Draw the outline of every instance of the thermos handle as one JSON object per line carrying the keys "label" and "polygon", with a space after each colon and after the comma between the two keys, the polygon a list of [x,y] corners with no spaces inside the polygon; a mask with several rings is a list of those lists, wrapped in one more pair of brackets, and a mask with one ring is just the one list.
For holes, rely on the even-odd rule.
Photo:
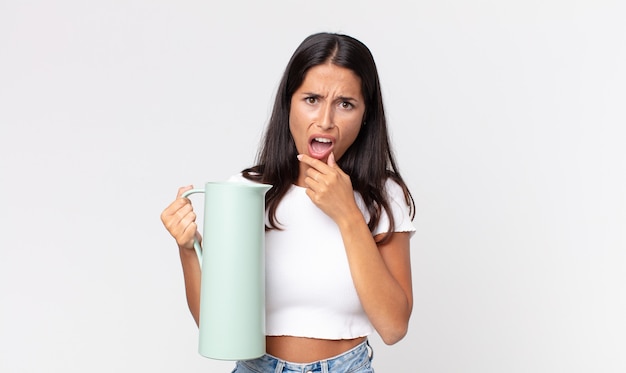
{"label": "thermos handle", "polygon": [[[194,249],[197,255],[200,267],[201,269],[202,265],[202,248],[199,242],[195,236],[194,237]],[[197,189],[192,189],[185,192],[180,197],[185,198],[190,195],[196,193],[205,193],[204,189],[195,188]]]}

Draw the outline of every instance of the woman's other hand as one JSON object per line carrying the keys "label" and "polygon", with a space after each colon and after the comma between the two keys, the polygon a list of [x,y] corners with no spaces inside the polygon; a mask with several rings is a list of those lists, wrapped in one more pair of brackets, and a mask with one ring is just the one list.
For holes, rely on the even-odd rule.
{"label": "woman's other hand", "polygon": [[305,163],[309,166],[306,172],[306,177],[305,182],[307,189],[306,193],[311,198],[312,202],[322,210],[338,224],[344,219],[356,214],[362,219],[360,211],[355,201],[353,187],[349,176],[341,170],[335,161],[334,154],[330,153],[327,163],[304,154],[298,155],[299,161]]}

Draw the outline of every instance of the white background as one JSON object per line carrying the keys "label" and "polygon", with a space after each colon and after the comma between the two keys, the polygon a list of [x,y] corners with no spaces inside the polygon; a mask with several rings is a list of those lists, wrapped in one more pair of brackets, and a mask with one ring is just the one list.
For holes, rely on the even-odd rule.
{"label": "white background", "polygon": [[176,1],[22,1],[0,0],[0,372],[229,372],[233,363],[206,359],[197,354],[197,330],[187,310],[177,249],[158,218],[161,211],[175,196],[178,186],[223,179],[252,164],[282,70],[301,39],[316,31],[345,32],[369,45],[379,67],[392,138],[401,170],[416,198],[418,232],[412,240],[415,304],[408,337],[390,348],[373,336],[377,372],[626,372],[626,104],[626,13],[618,0],[420,1],[209,2],[196,0]]}

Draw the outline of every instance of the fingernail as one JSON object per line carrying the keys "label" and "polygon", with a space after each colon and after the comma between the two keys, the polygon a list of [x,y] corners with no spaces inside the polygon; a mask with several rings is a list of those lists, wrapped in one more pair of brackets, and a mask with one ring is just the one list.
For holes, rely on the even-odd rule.
{"label": "fingernail", "polygon": [[302,160],[302,156],[303,158],[302,154],[298,154],[297,157],[298,160]]}

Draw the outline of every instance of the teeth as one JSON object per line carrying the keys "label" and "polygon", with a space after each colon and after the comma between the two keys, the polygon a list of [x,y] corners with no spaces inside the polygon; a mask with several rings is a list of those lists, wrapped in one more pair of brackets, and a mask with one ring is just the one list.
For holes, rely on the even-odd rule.
{"label": "teeth", "polygon": [[315,141],[323,143],[330,143],[331,141],[330,139],[324,138],[314,138]]}

